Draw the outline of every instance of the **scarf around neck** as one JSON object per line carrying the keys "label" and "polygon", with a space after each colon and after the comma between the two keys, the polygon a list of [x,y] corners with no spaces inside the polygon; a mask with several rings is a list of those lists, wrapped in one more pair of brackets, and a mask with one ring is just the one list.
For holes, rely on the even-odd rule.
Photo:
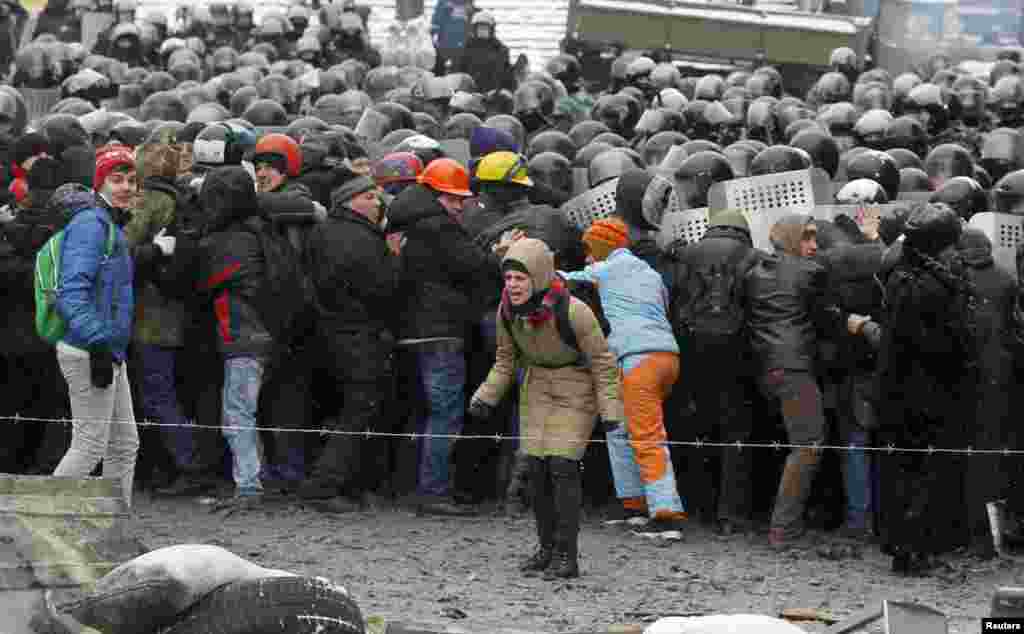
{"label": "scarf around neck", "polygon": [[502,299],[500,309],[504,318],[509,321],[517,317],[525,318],[533,328],[537,328],[554,316],[554,307],[561,301],[568,300],[569,292],[563,279],[556,275],[549,288],[535,293],[526,303],[520,306],[514,306],[511,302],[506,288],[502,290]]}

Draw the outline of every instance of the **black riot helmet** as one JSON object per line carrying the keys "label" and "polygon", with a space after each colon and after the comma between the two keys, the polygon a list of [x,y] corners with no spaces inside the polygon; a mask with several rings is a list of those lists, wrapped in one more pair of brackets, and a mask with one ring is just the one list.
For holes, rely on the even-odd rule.
{"label": "black riot helmet", "polygon": [[656,64],[650,75],[650,81],[653,88],[660,90],[676,87],[681,77],[679,69],[673,63],[667,62]]}
{"label": "black riot helmet", "polygon": [[898,147],[887,150],[886,153],[890,155],[896,163],[897,167],[901,169],[905,167],[914,167],[923,170],[924,164],[921,156],[907,148]]}
{"label": "black riot helmet", "polygon": [[865,111],[875,109],[892,110],[894,103],[892,89],[884,84],[877,82],[859,83],[854,86],[852,101],[857,107]]}
{"label": "black riot helmet", "polygon": [[574,90],[579,87],[579,84],[582,77],[582,66],[579,60],[572,54],[562,53],[549,60],[545,66],[545,70],[552,76],[563,84],[568,90]]}
{"label": "black riot helmet", "polygon": [[723,149],[722,153],[729,162],[736,178],[747,178],[750,174],[750,166],[760,150],[742,141],[733,144]]}
{"label": "black riot helmet", "polygon": [[883,187],[874,180],[862,178],[851,181],[847,183],[836,193],[835,197],[836,203],[848,205],[853,204],[859,205],[868,204],[880,204],[889,202],[889,197]]}
{"label": "black riot helmet", "polygon": [[482,119],[487,116],[487,110],[484,100],[484,96],[479,93],[474,93],[458,91],[453,94],[448,103],[448,111],[450,116],[465,113],[472,114]]}
{"label": "black riot helmet", "polygon": [[852,93],[852,85],[849,79],[843,74],[839,72],[829,72],[820,77],[812,90],[819,103],[828,104],[846,101],[850,101]]}
{"label": "black riot helmet", "polygon": [[884,188],[890,200],[894,200],[898,196],[900,179],[899,170],[891,156],[881,151],[868,150],[857,155],[850,160],[846,167],[847,178],[851,181],[863,178],[874,180]]}
{"label": "black riot helmet", "polygon": [[626,148],[613,148],[594,157],[590,163],[588,170],[588,178],[590,186],[594,187],[613,178],[615,178],[632,169],[643,169],[642,158],[634,152]]}
{"label": "black riot helmet", "polygon": [[686,152],[688,156],[703,151],[709,151],[721,153],[723,148],[718,144],[712,141],[701,139],[694,139],[683,144],[680,148]]}
{"label": "black riot helmet", "polygon": [[993,87],[990,94],[990,103],[993,113],[999,121],[1000,125],[1008,127],[1020,127],[1024,120],[1024,81],[1019,74],[1003,76]]}
{"label": "black riot helmet", "polygon": [[813,165],[822,169],[829,174],[829,178],[834,178],[838,169],[839,153],[838,145],[833,137],[820,129],[808,129],[796,135],[790,143],[791,146],[805,151],[811,158]]}
{"label": "black riot helmet", "polygon": [[818,121],[832,134],[836,136],[845,135],[851,135],[856,124],[860,116],[857,109],[852,103],[846,102],[842,102],[829,105],[818,116]]}
{"label": "black riot helmet", "polygon": [[259,127],[278,126],[286,126],[288,123],[288,117],[287,113],[282,105],[274,101],[267,99],[259,99],[250,104],[243,113],[242,118]]}
{"label": "black riot helmet", "polygon": [[443,133],[445,139],[461,139],[470,140],[474,129],[484,126],[482,120],[475,115],[467,112],[463,112],[450,116],[445,123]]}
{"label": "black riot helmet", "polygon": [[695,87],[694,98],[712,102],[720,100],[725,90],[726,86],[723,78],[716,74],[709,74],[700,78]]}
{"label": "black riot helmet", "polygon": [[595,156],[616,148],[606,143],[594,141],[584,146],[577,151],[576,155],[573,159],[573,168],[579,168],[588,169]]}
{"label": "black riot helmet", "polygon": [[701,125],[709,131],[706,138],[722,145],[727,145],[741,138],[743,131],[743,121],[720,102],[716,101],[708,104],[701,113]]}
{"label": "black riot helmet", "polygon": [[736,177],[729,161],[724,155],[716,152],[704,151],[689,155],[673,173],[679,204],[682,209],[702,208],[708,206],[708,192],[715,183],[727,181]]}
{"label": "black riot helmet", "polygon": [[977,126],[984,120],[989,98],[988,86],[980,80],[969,76],[965,76],[957,79],[952,85],[952,89],[959,99],[961,110],[961,118],[968,126]]}
{"label": "black riot helmet", "polygon": [[925,129],[918,119],[910,116],[903,116],[892,120],[886,128],[884,145],[886,149],[903,149],[908,150],[919,156],[924,156],[928,150],[928,135]]}
{"label": "black riot helmet", "polygon": [[640,151],[645,163],[649,166],[654,166],[659,165],[671,148],[675,146],[680,146],[684,144],[689,140],[686,136],[679,132],[673,131],[664,131],[653,135],[645,141]]}
{"label": "black riot helmet", "polygon": [[823,126],[816,121],[809,119],[800,119],[789,124],[785,129],[783,137],[787,144],[791,144],[795,137],[806,130],[818,130],[827,135],[828,135]]}
{"label": "black riot helmet", "polygon": [[854,136],[859,145],[873,149],[885,149],[885,137],[887,129],[894,118],[888,111],[877,109],[864,113],[858,120],[854,128]]}
{"label": "black riot helmet", "polygon": [[899,192],[916,192],[933,191],[934,188],[927,174],[923,169],[915,167],[905,167],[900,169],[900,179]]}
{"label": "black riot helmet", "polygon": [[987,211],[988,202],[985,191],[975,179],[964,176],[949,179],[930,197],[929,202],[940,202],[949,205],[965,221],[969,220],[974,214]]}
{"label": "black riot helmet", "polygon": [[840,47],[831,52],[829,60],[829,65],[833,71],[840,73],[851,83],[855,81],[860,70],[857,54],[850,47]]}
{"label": "black riot helmet", "polygon": [[513,96],[514,104],[514,114],[525,122],[529,117],[539,117],[542,121],[553,115],[555,104],[555,94],[547,83],[537,80],[530,80],[518,86]]}
{"label": "black riot helmet", "polygon": [[1016,128],[998,128],[985,134],[982,144],[980,164],[986,169],[994,180],[998,181],[1006,174],[1021,167],[1024,156],[1024,138]]}
{"label": "black riot helmet", "polygon": [[811,158],[805,151],[789,146],[775,145],[762,150],[754,159],[750,168],[751,176],[759,176],[807,169],[812,166]]}
{"label": "black riot helmet", "polygon": [[569,135],[557,130],[547,130],[541,132],[531,139],[527,147],[526,154],[528,159],[545,152],[553,152],[561,155],[570,161],[575,155],[577,149]]}
{"label": "black riot helmet", "polygon": [[942,88],[937,85],[929,83],[923,83],[911,90],[903,104],[904,113],[918,118],[930,135],[935,135],[945,130],[949,123],[951,117]]}
{"label": "black riot helmet", "polygon": [[531,180],[535,183],[544,185],[567,196],[571,196],[574,188],[572,165],[569,159],[560,154],[553,152],[542,152],[532,156],[527,165],[527,173]]}
{"label": "black riot helmet", "polygon": [[769,145],[781,141],[782,130],[780,130],[773,103],[762,100],[755,100],[747,110],[747,125],[748,137],[761,141]]}
{"label": "black riot helmet", "polygon": [[633,97],[621,94],[606,95],[599,98],[592,110],[592,118],[602,122],[612,131],[626,138],[631,138],[636,124],[639,120],[643,109],[639,101]]}
{"label": "black riot helmet", "polygon": [[893,105],[894,114],[899,115],[903,115],[906,100],[913,89],[923,83],[922,77],[912,72],[907,72],[897,76],[893,81],[892,89]]}
{"label": "black riot helmet", "polygon": [[946,143],[933,148],[925,158],[925,169],[936,188],[941,188],[944,182],[958,176],[974,176],[973,160],[969,152],[960,145],[952,143]]}
{"label": "black riot helmet", "polygon": [[1001,78],[1010,75],[1016,75],[1020,73],[1020,68],[1018,64],[1010,60],[997,60],[992,66],[989,72],[988,82],[990,86],[995,86]]}
{"label": "black riot helmet", "polygon": [[605,132],[609,132],[610,128],[600,121],[590,120],[586,120],[578,123],[569,130],[568,135],[576,147],[581,148],[591,142],[597,136]]}
{"label": "black riot helmet", "polygon": [[592,142],[604,143],[615,147],[630,147],[629,142],[621,136],[613,132],[605,132],[595,136]]}
{"label": "black riot helmet", "polygon": [[992,190],[993,200],[997,212],[1018,215],[1024,215],[1024,170],[1017,170],[1004,175],[996,184]]}
{"label": "black riot helmet", "polygon": [[515,109],[514,95],[506,89],[500,88],[487,92],[484,96],[484,103],[489,117],[504,114],[511,115]]}
{"label": "black riot helmet", "polygon": [[421,134],[435,140],[440,140],[443,136],[442,128],[437,119],[430,114],[423,112],[414,112],[413,116],[415,124],[415,130]]}

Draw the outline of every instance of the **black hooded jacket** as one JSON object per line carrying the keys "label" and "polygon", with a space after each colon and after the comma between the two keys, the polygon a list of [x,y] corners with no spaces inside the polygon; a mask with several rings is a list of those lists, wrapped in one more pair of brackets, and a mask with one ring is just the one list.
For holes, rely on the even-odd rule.
{"label": "black hooded jacket", "polygon": [[479,92],[484,93],[501,88],[515,90],[515,81],[509,59],[509,50],[502,42],[494,38],[485,39],[471,38],[465,44],[465,51],[456,64],[455,72],[464,72],[470,75],[476,83]]}
{"label": "black hooded jacket", "polygon": [[306,247],[306,267],[313,279],[319,323],[333,330],[352,331],[368,331],[392,330],[401,316],[396,294],[398,268],[396,259],[388,249],[383,231],[365,218],[344,207],[337,207],[326,222],[315,226],[308,235]]}
{"label": "black hooded jacket", "polygon": [[259,210],[253,180],[242,166],[217,168],[206,176],[199,198],[209,219],[201,247],[199,288],[210,302],[216,319],[219,349],[225,357],[242,356],[269,356],[273,350],[273,339],[258,310],[266,282],[265,261],[259,235],[266,220]]}
{"label": "black hooded jacket", "polygon": [[499,241],[503,233],[515,229],[523,230],[527,237],[543,240],[555,255],[555,265],[558,270],[572,271],[581,270],[586,263],[581,234],[577,227],[569,223],[565,216],[551,206],[532,204],[528,199],[522,199],[506,206],[500,218],[484,229],[474,240],[488,251]]}
{"label": "black hooded jacket", "polygon": [[404,232],[405,244],[402,250],[399,296],[404,303],[397,334],[399,338],[465,337],[469,327],[479,321],[484,311],[500,293],[502,282],[500,258],[475,244],[462,226],[450,217],[432,190],[420,185],[411,185],[394,200],[389,209],[389,231]]}

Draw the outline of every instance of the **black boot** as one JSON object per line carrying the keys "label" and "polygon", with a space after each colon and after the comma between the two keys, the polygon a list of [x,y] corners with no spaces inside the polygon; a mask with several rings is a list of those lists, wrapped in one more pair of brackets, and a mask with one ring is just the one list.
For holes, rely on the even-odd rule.
{"label": "black boot", "polygon": [[555,539],[555,508],[550,474],[548,468],[548,460],[541,458],[524,456],[520,458],[523,462],[534,501],[534,509],[537,527],[538,545],[538,551],[519,568],[527,576],[536,576],[547,569],[551,563]]}
{"label": "black boot", "polygon": [[544,579],[550,580],[579,577],[578,558],[578,538],[582,501],[581,480],[578,461],[565,458],[552,457],[548,459],[554,498],[555,552],[551,563],[545,572]]}

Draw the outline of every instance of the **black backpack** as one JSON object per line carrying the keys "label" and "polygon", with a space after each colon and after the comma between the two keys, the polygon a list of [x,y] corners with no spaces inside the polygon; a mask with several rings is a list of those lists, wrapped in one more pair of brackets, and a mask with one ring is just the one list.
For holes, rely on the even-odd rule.
{"label": "black backpack", "polygon": [[747,271],[757,262],[757,251],[753,249],[736,249],[726,261],[715,263],[700,263],[690,268],[688,279],[680,281],[685,285],[687,300],[674,308],[674,325],[685,334],[689,333],[713,335],[737,335],[744,329],[746,322],[745,308],[742,301],[743,281]]}
{"label": "black backpack", "polygon": [[[570,293],[553,306],[556,327],[561,340],[580,355],[576,365],[582,365],[584,361],[581,349],[570,319],[569,310],[571,301],[570,296],[579,300],[591,308],[606,338],[610,333],[611,329],[610,324],[604,314],[598,291],[597,286],[591,282],[571,280],[563,280]],[[521,355],[521,349],[515,338],[511,324],[503,311],[499,307],[499,315],[517,350]]]}
{"label": "black backpack", "polygon": [[271,222],[260,222],[258,230],[246,223],[259,239],[263,255],[266,279],[257,302],[257,310],[275,341],[286,347],[296,343],[310,328],[312,319],[313,293],[312,284],[302,265],[301,256],[286,237],[277,232]]}

